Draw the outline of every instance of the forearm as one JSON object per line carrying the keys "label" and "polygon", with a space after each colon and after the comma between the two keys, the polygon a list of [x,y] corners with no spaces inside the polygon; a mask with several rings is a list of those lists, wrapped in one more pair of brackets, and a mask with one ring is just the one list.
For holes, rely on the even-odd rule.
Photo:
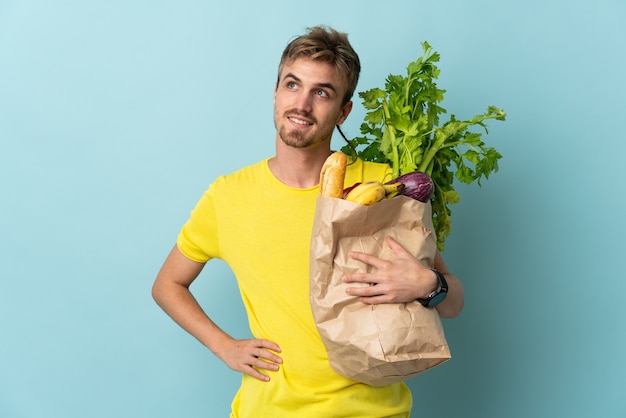
{"label": "forearm", "polygon": [[448,293],[446,297],[436,308],[440,316],[446,318],[453,318],[459,315],[463,308],[464,304],[464,295],[461,282],[453,275],[449,273],[444,273],[444,276],[448,285]]}
{"label": "forearm", "polygon": [[161,283],[157,281],[153,288],[153,296],[158,305],[180,326],[214,353],[219,356],[220,348],[229,340],[233,339],[222,330],[208,317],[191,292],[186,286],[171,282]]}
{"label": "forearm", "polygon": [[219,355],[221,347],[233,339],[224,332],[208,317],[192,294],[189,289],[191,284],[203,269],[204,263],[195,262],[182,254],[178,248],[174,246],[158,274],[152,288],[152,296],[159,306],[180,326],[213,352]]}
{"label": "forearm", "polygon": [[262,339],[235,340],[218,327],[206,314],[188,288],[203,269],[204,263],[193,261],[182,254],[179,249],[175,246],[170,253],[157,276],[152,288],[152,295],[157,303],[175,322],[209,349],[229,367],[234,370],[247,374],[263,381],[269,381],[269,376],[263,373],[262,370],[277,371],[282,359],[275,353],[280,353],[280,347],[274,342]]}
{"label": "forearm", "polygon": [[460,281],[457,277],[450,273],[440,253],[436,252],[435,259],[434,268],[438,271],[443,274],[448,285],[448,293],[446,297],[436,308],[440,316],[446,318],[453,318],[459,315],[463,308],[464,304],[464,293],[462,285]]}

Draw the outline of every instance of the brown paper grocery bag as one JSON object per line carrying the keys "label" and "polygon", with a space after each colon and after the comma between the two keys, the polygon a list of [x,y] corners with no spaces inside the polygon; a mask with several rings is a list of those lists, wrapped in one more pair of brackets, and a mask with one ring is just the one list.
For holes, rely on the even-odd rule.
{"label": "brown paper grocery bag", "polygon": [[371,254],[383,259],[392,259],[395,255],[385,242],[385,236],[390,235],[427,266],[433,267],[436,245],[430,202],[426,204],[404,196],[399,196],[366,206],[336,198],[318,197],[312,234],[310,258],[310,298],[313,314],[320,334],[328,353],[330,365],[338,373],[348,378],[375,386],[381,386],[407,379],[442,363],[451,357],[438,312],[433,308],[425,308],[417,301],[409,303],[368,305],[345,293],[347,285],[341,282],[343,274],[374,268],[347,256],[350,250],[355,250]]}

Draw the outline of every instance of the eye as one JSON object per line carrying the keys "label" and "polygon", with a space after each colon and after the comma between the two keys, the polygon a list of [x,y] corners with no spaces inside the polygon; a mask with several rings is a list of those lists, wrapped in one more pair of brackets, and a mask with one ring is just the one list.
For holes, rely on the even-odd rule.
{"label": "eye", "polygon": [[317,90],[315,94],[321,97],[328,98],[329,96],[327,92],[323,90]]}
{"label": "eye", "polygon": [[292,81],[289,81],[286,83],[286,87],[289,89],[293,89],[297,88],[297,86],[296,82]]}

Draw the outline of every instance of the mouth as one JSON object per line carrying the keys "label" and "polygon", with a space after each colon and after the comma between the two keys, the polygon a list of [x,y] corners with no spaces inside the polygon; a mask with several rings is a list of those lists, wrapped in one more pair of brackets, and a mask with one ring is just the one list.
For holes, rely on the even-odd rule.
{"label": "mouth", "polygon": [[304,126],[311,126],[315,123],[307,118],[303,118],[295,114],[290,114],[292,115],[287,115],[287,119],[291,121],[293,123],[297,125]]}

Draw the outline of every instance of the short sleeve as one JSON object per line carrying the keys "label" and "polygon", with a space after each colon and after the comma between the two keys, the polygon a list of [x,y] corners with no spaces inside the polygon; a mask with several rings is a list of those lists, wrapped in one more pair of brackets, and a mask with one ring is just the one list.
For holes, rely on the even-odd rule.
{"label": "short sleeve", "polygon": [[194,208],[191,212],[190,217],[183,226],[177,238],[177,245],[179,249],[184,255],[192,260],[199,262],[205,262],[211,259],[219,257],[219,245],[215,206],[214,203],[214,185],[211,185],[205,192]]}

